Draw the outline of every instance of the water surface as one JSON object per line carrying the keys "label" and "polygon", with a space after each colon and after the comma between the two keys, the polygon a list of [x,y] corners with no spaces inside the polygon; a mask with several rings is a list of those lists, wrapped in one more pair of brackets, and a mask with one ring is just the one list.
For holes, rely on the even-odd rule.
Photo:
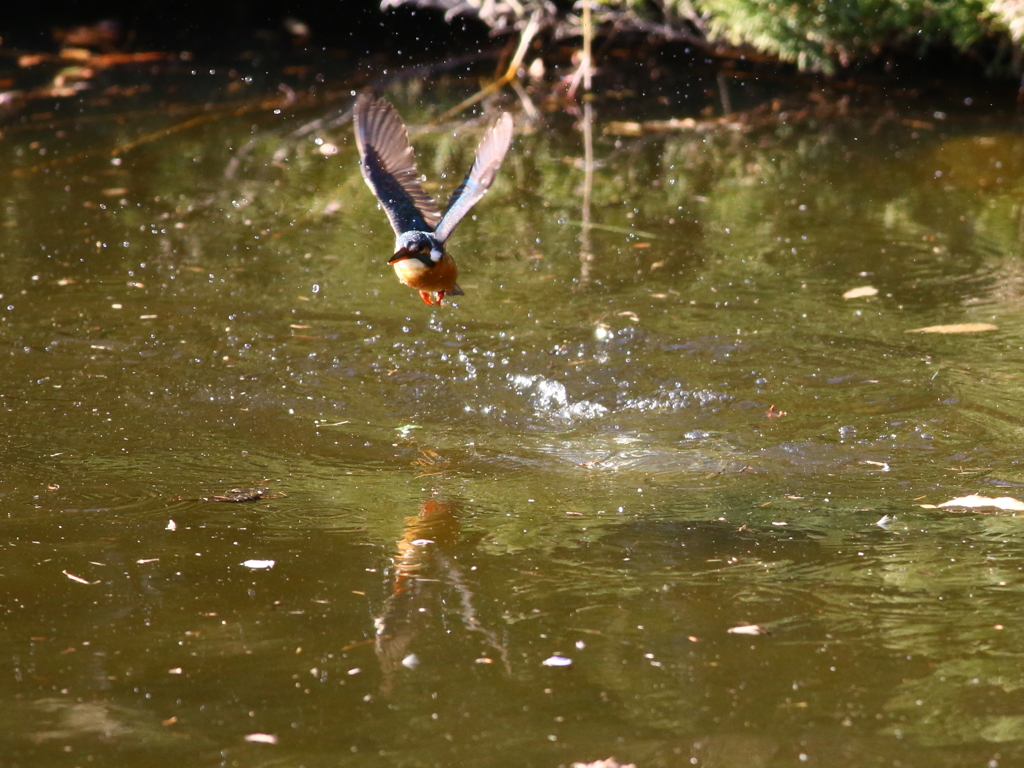
{"label": "water surface", "polygon": [[[1011,765],[1024,758],[1020,522],[1012,511],[967,512],[927,506],[968,494],[1020,497],[1024,328],[1020,201],[1024,145],[1012,120],[850,121],[817,129],[617,135],[603,116],[623,109],[598,102],[593,113],[593,186],[585,187],[584,134],[575,118],[555,112],[534,126],[518,111],[519,134],[495,186],[451,241],[466,296],[430,309],[390,274],[391,230],[359,175],[344,98],[332,106],[218,108],[204,121],[154,104],[120,120],[83,100],[77,118],[40,117],[4,130],[0,302],[0,402],[7,430],[0,501],[3,594],[0,703],[6,765],[557,766],[609,757],[641,766]],[[443,197],[460,179],[491,113],[413,133],[421,169]],[[386,93],[417,128],[471,90],[450,82],[427,91],[397,86]],[[989,322],[996,330],[962,335],[906,333],[913,328]],[[875,286],[876,296],[844,300],[848,289]]]}

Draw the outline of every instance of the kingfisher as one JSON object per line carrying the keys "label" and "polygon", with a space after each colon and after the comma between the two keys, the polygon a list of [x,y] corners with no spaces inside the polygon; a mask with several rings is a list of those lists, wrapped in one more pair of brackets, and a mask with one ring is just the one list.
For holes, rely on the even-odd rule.
{"label": "kingfisher", "polygon": [[513,119],[505,111],[485,134],[477,148],[474,162],[463,181],[454,191],[443,214],[421,184],[407,130],[396,109],[388,101],[363,93],[357,99],[354,111],[355,136],[360,155],[360,167],[365,180],[387,215],[396,235],[395,252],[388,262],[394,269],[400,282],[417,290],[425,304],[440,306],[445,295],[465,295],[457,283],[458,268],[445,246],[457,225],[483,196],[491,185],[510,145],[513,133]]}

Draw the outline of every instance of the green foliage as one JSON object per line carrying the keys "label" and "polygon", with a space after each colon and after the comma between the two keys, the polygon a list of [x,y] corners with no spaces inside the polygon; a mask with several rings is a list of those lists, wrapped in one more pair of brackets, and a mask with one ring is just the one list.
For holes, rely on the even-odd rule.
{"label": "green foliage", "polygon": [[[693,5],[706,17],[710,37],[736,45],[746,44],[796,63],[803,69],[833,70],[836,63],[847,64],[861,56],[896,46],[909,47],[918,54],[931,45],[949,43],[961,50],[966,50],[994,31],[1004,31],[1005,15],[990,7],[995,3],[980,0],[694,0]],[[688,0],[675,0],[674,9],[684,15],[692,5]]]}

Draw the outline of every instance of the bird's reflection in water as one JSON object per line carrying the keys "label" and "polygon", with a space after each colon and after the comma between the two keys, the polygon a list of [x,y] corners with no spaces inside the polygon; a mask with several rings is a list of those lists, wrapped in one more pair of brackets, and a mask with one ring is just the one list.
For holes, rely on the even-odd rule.
{"label": "bird's reflection in water", "polygon": [[[478,633],[504,666],[506,672],[510,671],[507,650],[496,633],[486,628],[478,618],[473,603],[473,593],[459,565],[457,549],[461,539],[461,530],[454,503],[432,498],[421,502],[418,514],[406,518],[403,538],[398,542],[393,589],[375,620],[376,631],[375,648],[382,671],[381,691],[386,694],[392,690],[397,673],[404,667],[414,667],[420,662],[411,645],[418,634],[450,610],[452,604],[467,631]],[[488,655],[481,658],[484,662],[494,661]],[[450,602],[445,599],[450,593],[455,599]]]}

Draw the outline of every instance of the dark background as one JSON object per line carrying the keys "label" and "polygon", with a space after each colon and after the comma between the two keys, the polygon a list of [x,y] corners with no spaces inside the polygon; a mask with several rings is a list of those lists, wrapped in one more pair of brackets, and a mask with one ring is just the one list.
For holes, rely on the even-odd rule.
{"label": "dark background", "polygon": [[493,45],[486,26],[474,18],[459,17],[452,23],[445,22],[442,11],[401,8],[381,11],[378,0],[327,0],[300,2],[273,0],[98,0],[91,2],[43,3],[8,3],[0,20],[1,51],[24,50],[48,51],[58,47],[53,30],[114,20],[123,28],[123,50],[187,50],[206,56],[236,52],[256,45],[289,47],[297,44],[282,23],[289,16],[308,24],[312,35],[300,44],[313,48],[342,49],[358,57],[374,53],[419,53],[429,59],[452,51],[466,52]]}

